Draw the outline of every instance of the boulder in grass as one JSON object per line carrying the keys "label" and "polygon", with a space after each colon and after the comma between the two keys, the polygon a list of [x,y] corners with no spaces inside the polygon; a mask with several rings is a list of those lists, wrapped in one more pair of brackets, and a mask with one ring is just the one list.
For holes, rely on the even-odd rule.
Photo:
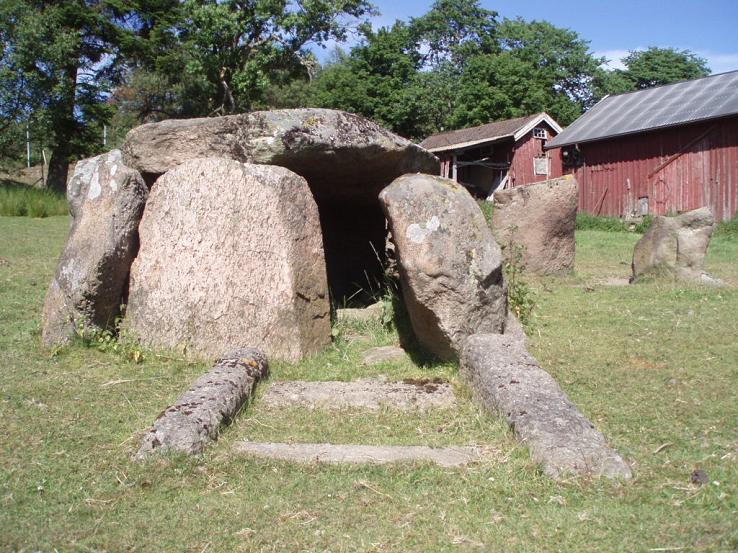
{"label": "boulder in grass", "polygon": [[574,269],[575,251],[575,229],[578,200],[578,187],[575,177],[568,175],[563,177],[534,184],[518,186],[494,193],[494,207],[492,219],[493,232],[506,257],[516,254],[509,249],[519,247],[520,259],[526,270],[536,274],[559,274],[569,272]]}
{"label": "boulder in grass", "polygon": [[67,192],[72,218],[72,227],[45,300],[42,318],[42,341],[47,346],[61,345],[68,342],[80,327],[106,328],[112,325],[119,313],[131,265],[138,249],[138,227],[148,193],[147,188],[139,172],[123,164],[120,151],[114,150],[108,153],[78,162]]}
{"label": "boulder in grass", "polygon": [[380,193],[380,201],[385,212],[396,248],[403,296],[415,334],[421,345],[441,359],[455,358],[465,338],[476,332],[503,333],[507,312],[507,296],[502,271],[502,256],[480,209],[467,190],[452,180],[435,176],[415,174],[400,177]]}
{"label": "boulder in grass", "polygon": [[662,277],[675,280],[709,284],[720,284],[719,280],[712,277],[704,272],[704,260],[715,224],[711,210],[707,206],[673,217],[658,216],[654,219],[651,226],[635,246],[632,263],[632,281],[644,277]]}
{"label": "boulder in grass", "polygon": [[186,161],[160,177],[153,188],[140,225],[141,249],[132,267],[125,328],[151,349],[183,351],[188,357],[203,359],[213,358],[244,343],[252,344],[271,357],[293,361],[321,349],[330,342],[330,313],[321,232],[316,204],[304,179],[283,167],[245,164],[230,159],[209,158]]}

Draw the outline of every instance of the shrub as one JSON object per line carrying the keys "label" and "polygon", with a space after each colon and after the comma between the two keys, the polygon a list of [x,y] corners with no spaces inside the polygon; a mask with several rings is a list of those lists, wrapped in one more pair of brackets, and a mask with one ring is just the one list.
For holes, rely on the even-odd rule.
{"label": "shrub", "polygon": [[577,213],[575,230],[594,230],[612,232],[628,232],[645,233],[650,227],[654,218],[649,215],[644,216],[640,222],[634,225],[616,217],[597,216],[585,213]]}
{"label": "shrub", "polygon": [[535,306],[535,300],[532,291],[523,276],[525,268],[523,260],[525,247],[514,242],[514,236],[517,229],[513,227],[509,242],[504,247],[505,261],[503,267],[503,271],[507,282],[508,292],[508,306],[515,314],[522,324],[527,325],[530,321],[530,317]]}
{"label": "shrub", "polygon": [[731,220],[718,223],[714,235],[714,236],[735,238],[738,239],[738,214],[731,219]]}
{"label": "shrub", "polygon": [[482,199],[477,199],[476,201],[480,208],[488,225],[492,226],[491,225],[492,221],[492,217],[494,209],[492,202]]}

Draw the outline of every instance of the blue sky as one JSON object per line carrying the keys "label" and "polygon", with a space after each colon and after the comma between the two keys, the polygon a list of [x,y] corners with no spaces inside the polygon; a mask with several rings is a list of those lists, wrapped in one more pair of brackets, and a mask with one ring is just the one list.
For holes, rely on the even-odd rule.
{"label": "blue sky", "polygon": [[[488,9],[496,11],[503,17],[512,18],[519,16],[527,20],[538,19],[546,20],[559,27],[570,28],[589,41],[592,52],[612,60],[610,67],[619,67],[617,60],[632,50],[650,46],[671,47],[690,50],[705,58],[714,73],[738,69],[738,0],[640,0],[585,1],[581,0],[482,0],[481,4]],[[420,16],[433,4],[432,0],[372,0],[382,14],[374,20],[375,27],[391,24],[394,20]]]}

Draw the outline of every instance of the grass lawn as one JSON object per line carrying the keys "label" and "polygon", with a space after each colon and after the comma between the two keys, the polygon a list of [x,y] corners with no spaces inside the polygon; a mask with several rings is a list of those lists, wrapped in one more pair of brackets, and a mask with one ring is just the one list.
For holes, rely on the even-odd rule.
{"label": "grass lawn", "polygon": [[[638,235],[590,230],[578,232],[577,271],[569,277],[533,281],[537,305],[529,330],[532,352],[633,467],[635,478],[629,482],[573,479],[558,483],[543,477],[500,420],[483,414],[471,401],[451,364],[360,366],[359,357],[366,345],[395,343],[396,335],[374,327],[365,341],[357,328],[343,328],[335,347],[298,365],[272,363],[273,378],[345,379],[383,375],[391,379],[421,376],[450,378],[460,398],[457,410],[423,415],[345,412],[340,415],[266,408],[256,399],[201,459],[166,457],[141,464],[130,461],[141,432],[206,366],[149,355],[138,365],[114,353],[77,345],[50,355],[39,350],[39,319],[45,291],[66,238],[68,217],[0,219],[0,476],[0,551],[466,551],[737,551],[738,542],[738,238],[726,236],[714,238],[706,268],[732,285],[721,289],[648,283],[624,287],[603,286],[605,279],[628,276],[630,256]],[[378,444],[481,445],[489,452],[484,462],[462,469],[446,469],[424,464],[375,467],[306,466],[252,460],[232,454],[232,443],[243,439]],[[701,487],[690,484],[690,474],[696,467],[708,472],[709,483]]]}

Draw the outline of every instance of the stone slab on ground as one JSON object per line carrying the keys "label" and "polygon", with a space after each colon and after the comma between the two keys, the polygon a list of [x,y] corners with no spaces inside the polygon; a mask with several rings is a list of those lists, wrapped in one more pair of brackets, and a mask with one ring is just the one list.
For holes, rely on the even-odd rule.
{"label": "stone slab on ground", "polygon": [[143,442],[137,454],[137,458],[143,458],[155,452],[173,450],[192,455],[201,453],[207,445],[216,438],[221,425],[232,419],[251,395],[257,381],[268,373],[268,365],[266,356],[256,349],[248,348],[235,351],[217,360],[210,371],[196,380],[189,390],[180,396],[176,402],[161,413],[143,438]]}
{"label": "stone slab on ground", "polygon": [[407,357],[407,353],[402,348],[395,346],[380,346],[367,349],[362,355],[362,363],[366,365],[376,365],[388,362],[405,360]]}
{"label": "stone slab on ground", "polygon": [[293,444],[283,443],[262,443],[245,441],[236,443],[234,447],[236,452],[262,458],[307,463],[372,464],[382,464],[402,462],[431,462],[444,467],[460,467],[481,459],[480,449],[473,447],[459,447],[433,448],[425,446],[383,446],[361,445],[312,444],[304,443]]}
{"label": "stone slab on ground", "polygon": [[475,334],[467,340],[462,352],[460,369],[479,401],[489,410],[500,412],[529,449],[533,460],[541,464],[544,473],[553,478],[562,478],[569,474],[580,474],[611,477],[631,478],[631,470],[619,455],[609,447],[604,437],[567,397],[552,377],[538,365],[537,361],[529,354],[524,343],[513,335]]}
{"label": "stone slab on ground", "polygon": [[381,320],[384,308],[382,302],[378,302],[363,308],[342,308],[336,310],[336,319],[340,322],[349,322],[364,323]]}
{"label": "stone slab on ground", "polygon": [[328,381],[319,382],[301,381],[279,381],[272,383],[261,401],[270,408],[301,407],[335,410],[354,408],[360,409],[377,410],[383,407],[401,410],[445,409],[455,405],[455,396],[450,383],[427,380],[408,380],[400,382],[383,382],[375,380],[359,380],[350,382]]}

